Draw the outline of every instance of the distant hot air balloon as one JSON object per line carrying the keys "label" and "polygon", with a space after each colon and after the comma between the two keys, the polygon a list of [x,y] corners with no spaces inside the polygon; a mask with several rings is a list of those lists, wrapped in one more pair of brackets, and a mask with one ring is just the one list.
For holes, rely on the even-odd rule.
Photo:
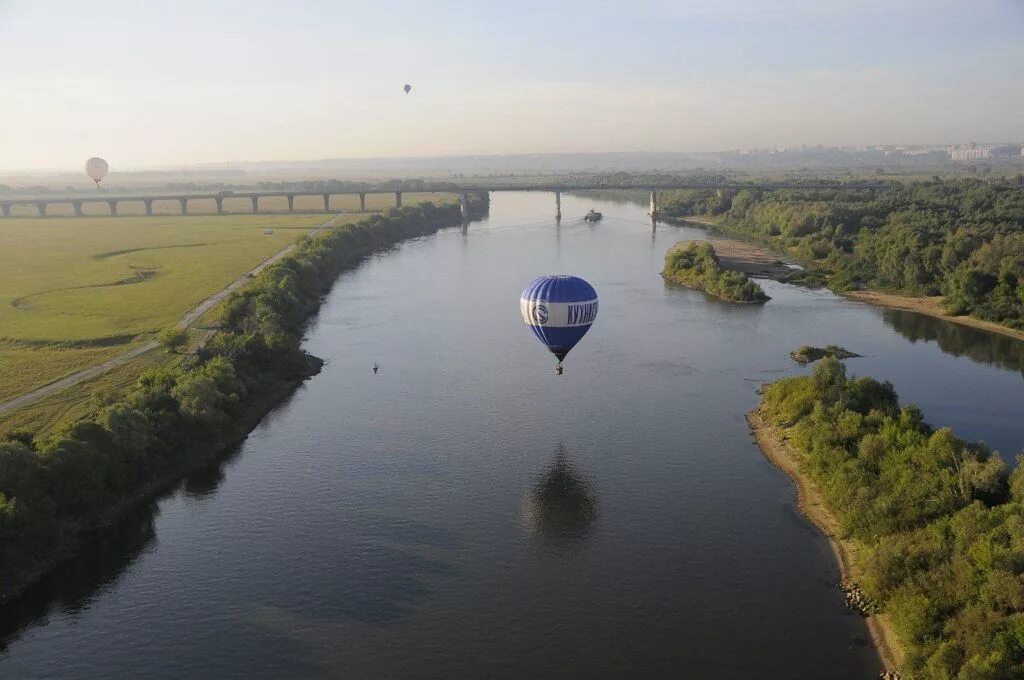
{"label": "distant hot air balloon", "polygon": [[405,84],[403,88],[405,93],[407,94],[411,92],[412,86],[409,84]]}
{"label": "distant hot air balloon", "polygon": [[98,189],[100,181],[107,175],[109,169],[109,165],[104,159],[97,157],[93,157],[88,159],[85,166],[85,170],[88,175],[96,184]]}
{"label": "distant hot air balloon", "polygon": [[521,295],[521,311],[523,319],[535,335],[558,359],[556,373],[562,374],[562,362],[566,356],[588,331],[596,318],[598,309],[598,297],[593,287],[580,277],[565,275],[542,276],[530,283]]}

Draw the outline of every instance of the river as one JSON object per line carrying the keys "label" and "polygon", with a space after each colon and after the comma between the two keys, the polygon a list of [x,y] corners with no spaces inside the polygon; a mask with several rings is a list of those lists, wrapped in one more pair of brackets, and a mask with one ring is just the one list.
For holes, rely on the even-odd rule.
{"label": "river", "polygon": [[[987,442],[1009,458],[1024,446],[1024,344],[923,316],[884,311],[818,291],[766,281],[770,302],[763,306],[728,306],[664,284],[659,275],[665,250],[679,239],[708,237],[701,229],[660,224],[653,232],[642,206],[565,196],[560,227],[551,195],[498,193],[487,220],[401,244],[341,276],[309,330],[306,348],[327,361],[323,371],[272,412],[228,460],[144,507],[17,602],[0,611],[0,678],[690,677],[695,678],[872,678],[880,667],[862,620],[845,609],[827,541],[797,512],[793,484],[761,456],[744,421],[760,383],[810,370],[792,363],[787,352],[802,344],[840,344],[864,356],[847,362],[850,371],[893,381],[903,400],[919,402],[928,420]],[[567,360],[563,376],[519,318],[518,293],[536,275],[565,272],[588,278],[602,298],[595,327]],[[580,219],[591,206],[606,214],[595,227]]]}

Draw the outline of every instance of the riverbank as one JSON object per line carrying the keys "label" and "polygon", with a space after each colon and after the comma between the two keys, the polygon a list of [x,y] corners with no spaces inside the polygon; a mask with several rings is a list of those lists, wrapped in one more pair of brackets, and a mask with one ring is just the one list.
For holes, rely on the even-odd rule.
{"label": "riverbank", "polygon": [[[861,575],[856,563],[858,548],[854,542],[841,538],[839,531],[839,524],[825,504],[822,494],[815,484],[801,473],[795,451],[787,441],[781,429],[768,424],[756,409],[747,414],[747,421],[765,458],[792,479],[797,488],[797,503],[802,514],[826,536],[842,575],[842,580],[857,582]],[[864,617],[875,648],[886,671],[895,671],[901,667],[905,654],[898,642],[890,618],[884,614],[872,614]]]}
{"label": "riverbank", "polygon": [[6,577],[0,585],[0,606],[14,600],[41,581],[65,562],[73,558],[102,533],[118,523],[128,512],[175,488],[190,474],[223,460],[246,439],[272,409],[287,399],[306,380],[319,372],[322,363],[317,360],[311,362],[308,373],[291,379],[266,385],[263,393],[258,395],[239,418],[237,428],[224,434],[217,442],[195,447],[194,454],[185,466],[168,472],[124,497],[94,520],[69,524],[58,539],[51,544],[50,552],[28,567]]}
{"label": "riverbank", "polygon": [[852,291],[841,294],[847,298],[885,308],[910,311],[934,317],[942,320],[991,332],[1024,341],[1024,331],[1015,330],[997,323],[963,315],[956,316],[945,313],[943,305],[944,298],[940,296],[928,297],[912,297],[867,290],[865,291]]}
{"label": "riverbank", "polygon": [[[943,296],[913,297],[871,290],[841,291],[836,293],[853,300],[884,308],[915,312],[950,322],[1002,335],[1024,341],[1024,331],[1013,329],[998,323],[964,315],[950,315],[945,312]],[[794,268],[785,266],[781,255],[765,247],[740,238],[742,234],[737,234],[737,239],[710,239],[725,266],[748,274],[785,282],[793,280]],[[724,223],[697,217],[672,217],[665,220],[676,223],[695,223],[733,234]]]}
{"label": "riverbank", "polygon": [[[75,553],[98,531],[113,523],[131,507],[148,500],[192,470],[220,459],[248,435],[266,413],[318,370],[323,362],[302,350],[301,343],[307,321],[317,312],[325,294],[340,273],[368,256],[405,239],[426,235],[461,222],[460,207],[425,204],[376,215],[300,242],[297,248],[226,299],[222,328],[186,364],[145,372],[132,389],[56,435],[39,438],[22,432],[0,440],[4,476],[0,501],[0,601],[10,600]],[[486,204],[474,199],[474,212],[486,212]]]}

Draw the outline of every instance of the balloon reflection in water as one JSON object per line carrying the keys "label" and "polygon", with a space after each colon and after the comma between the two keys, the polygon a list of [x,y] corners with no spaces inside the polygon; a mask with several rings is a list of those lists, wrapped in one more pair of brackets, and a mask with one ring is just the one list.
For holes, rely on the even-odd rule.
{"label": "balloon reflection in water", "polygon": [[526,523],[534,532],[546,541],[556,544],[568,544],[576,542],[584,538],[597,515],[597,504],[590,481],[576,470],[569,460],[564,446],[559,445],[553,462],[539,477],[527,494],[524,512]]}

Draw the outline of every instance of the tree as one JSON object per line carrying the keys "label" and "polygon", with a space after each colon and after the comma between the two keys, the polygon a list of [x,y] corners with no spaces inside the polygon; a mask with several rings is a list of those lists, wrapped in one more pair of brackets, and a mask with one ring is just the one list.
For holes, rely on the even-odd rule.
{"label": "tree", "polygon": [[170,353],[176,353],[188,342],[188,334],[186,330],[178,327],[169,327],[160,332],[157,337],[158,342]]}

